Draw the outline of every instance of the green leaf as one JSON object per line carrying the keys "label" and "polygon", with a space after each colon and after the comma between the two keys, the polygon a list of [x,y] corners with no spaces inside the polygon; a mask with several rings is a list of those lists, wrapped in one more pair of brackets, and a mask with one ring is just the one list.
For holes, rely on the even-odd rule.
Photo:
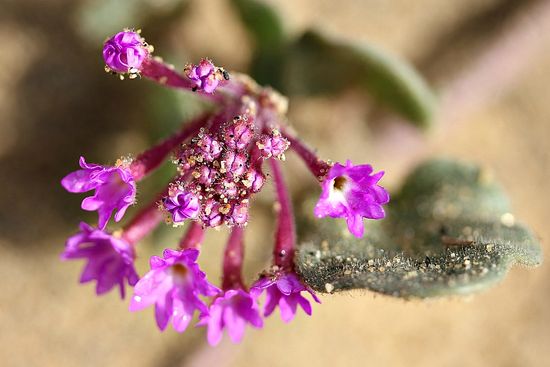
{"label": "green leaf", "polygon": [[165,0],[161,1],[155,0],[90,0],[83,3],[77,14],[80,31],[83,37],[96,44],[105,40],[106,37],[120,31],[125,27],[142,26],[153,18],[169,18],[179,15],[189,0]]}
{"label": "green leaf", "polygon": [[[301,244],[296,261],[297,268],[305,282],[317,291],[328,292],[362,288],[397,297],[430,297],[467,294],[484,289],[502,280],[512,265],[537,266],[542,263],[542,251],[536,238],[525,226],[518,224],[509,209],[508,201],[502,190],[486,172],[475,166],[440,160],[426,163],[417,168],[406,181],[400,193],[393,198],[388,208],[387,218],[381,221],[367,221],[365,238],[358,239],[350,235],[342,220],[328,219],[319,220],[313,219],[311,214],[302,216]],[[310,212],[313,204],[308,201],[307,206]]]}
{"label": "green leaf", "polygon": [[283,70],[284,60],[288,42],[282,21],[277,12],[265,3],[260,1],[252,0],[232,0],[232,3],[236,9],[243,23],[248,31],[254,42],[254,50],[251,63],[251,68],[250,73],[259,84],[266,85],[270,85],[278,89],[281,89],[281,79]]}
{"label": "green leaf", "polygon": [[246,28],[255,42],[257,48],[267,50],[281,47],[286,41],[286,36],[284,31],[283,24],[277,12],[269,6],[263,2],[255,0],[231,0]]}
{"label": "green leaf", "polygon": [[285,73],[285,91],[294,94],[319,94],[336,93],[347,87],[356,86],[364,89],[370,93],[380,102],[393,109],[412,122],[419,126],[426,127],[433,116],[436,104],[436,99],[432,91],[423,79],[410,65],[398,58],[371,45],[365,44],[359,45],[328,38],[320,33],[312,30],[307,32],[293,44],[289,52]]}

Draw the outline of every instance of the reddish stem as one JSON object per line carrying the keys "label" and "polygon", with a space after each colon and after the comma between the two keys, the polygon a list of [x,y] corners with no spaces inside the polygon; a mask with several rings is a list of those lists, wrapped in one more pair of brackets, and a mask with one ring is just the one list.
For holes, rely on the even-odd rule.
{"label": "reddish stem", "polygon": [[179,245],[180,249],[199,248],[204,238],[204,229],[200,223],[193,220],[189,225],[187,231],[180,241]]}
{"label": "reddish stem", "polygon": [[[160,84],[169,87],[191,91],[195,88],[195,83],[186,76],[176,71],[174,67],[163,62],[159,58],[149,57],[143,61],[140,71],[142,76]],[[206,93],[200,90],[195,91],[206,99],[212,101],[219,102],[223,99],[223,95]]]}
{"label": "reddish stem", "polygon": [[156,169],[177,146],[189,138],[197,134],[201,128],[207,124],[210,114],[205,114],[186,124],[185,124],[181,130],[155,146],[139,154],[135,160],[130,164],[130,169],[135,180],[138,181],[144,178],[149,173]]}
{"label": "reddish stem", "polygon": [[[129,244],[135,244],[146,236],[156,228],[163,218],[163,214],[158,208],[158,198],[140,211],[123,230],[122,236]],[[161,197],[166,195],[166,191],[164,191],[158,196]]]}
{"label": "reddish stem", "polygon": [[244,232],[244,227],[235,226],[233,227],[224,252],[222,289],[227,290],[240,288],[244,288],[242,277],[242,268],[244,256],[244,246],[243,242]]}
{"label": "reddish stem", "polygon": [[309,169],[312,174],[320,181],[322,181],[332,166],[327,162],[318,157],[316,153],[310,148],[305,145],[301,140],[289,133],[285,130],[282,130],[281,133],[290,143],[290,148],[296,152],[301,158]]}
{"label": "reddish stem", "polygon": [[282,172],[278,161],[274,159],[270,159],[274,180],[278,204],[278,219],[275,237],[275,245],[273,253],[275,265],[284,268],[292,268],[295,249],[296,236],[295,231],[295,226],[292,205],[286,184],[285,184]]}

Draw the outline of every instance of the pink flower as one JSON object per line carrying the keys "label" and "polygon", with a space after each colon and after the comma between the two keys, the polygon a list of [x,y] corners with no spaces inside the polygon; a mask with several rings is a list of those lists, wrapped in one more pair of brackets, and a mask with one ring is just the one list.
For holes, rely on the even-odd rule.
{"label": "pink flower", "polygon": [[119,166],[112,167],[86,163],[84,157],[80,157],[80,165],[82,169],[71,173],[63,178],[61,182],[62,186],[68,191],[74,193],[83,193],[91,190],[95,190],[94,196],[88,197],[83,200],[81,205],[82,209],[90,211],[97,210],[99,215],[98,227],[104,230],[113,211],[116,210],[114,218],[116,222],[121,220],[129,206],[134,204],[136,195],[136,185],[133,177],[130,171],[127,167]]}
{"label": "pink flower", "polygon": [[221,341],[224,329],[226,330],[232,342],[238,343],[243,339],[245,328],[247,323],[256,328],[263,328],[263,321],[260,315],[260,311],[255,299],[248,293],[240,289],[235,290],[228,290],[222,295],[216,298],[209,308],[208,312],[201,315],[198,325],[208,327],[207,338],[208,342],[213,346],[217,345]]}
{"label": "pink flower", "polygon": [[322,184],[322,194],[314,210],[315,215],[319,218],[329,216],[333,218],[338,218],[342,217],[346,218],[348,227],[350,232],[357,237],[362,237],[364,230],[363,218],[376,219],[382,219],[385,215],[382,205],[389,202],[389,194],[385,189],[377,184],[383,175],[383,171],[373,174],[373,168],[369,165],[361,165],[355,166],[348,160],[345,167],[337,162],[330,170],[326,178]]}
{"label": "pink flower", "polygon": [[81,221],[80,226],[80,232],[69,238],[66,243],[66,247],[61,257],[63,260],[76,259],[87,259],[88,261],[81,275],[80,282],[85,283],[93,280],[97,280],[96,293],[99,295],[106,293],[114,287],[119,285],[121,298],[125,297],[125,290],[124,285],[125,281],[132,286],[138,282],[139,278],[134,267],[134,261],[135,255],[133,247],[127,242],[121,238],[114,237],[110,234],[98,229],[96,229]]}
{"label": "pink flower", "polygon": [[207,305],[200,299],[198,295],[211,296],[218,294],[220,290],[208,282],[205,275],[196,263],[199,253],[198,249],[188,249],[180,251],[166,249],[163,254],[163,259],[156,256],[151,257],[150,262],[151,270],[135,285],[133,298],[129,307],[130,311],[138,311],[154,304],[156,321],[160,330],[165,330],[171,318],[174,329],[179,332],[184,332],[191,320],[196,309],[202,313],[207,312]]}
{"label": "pink flower", "polygon": [[301,295],[301,292],[305,291],[309,293],[318,304],[320,301],[312,290],[303,284],[294,273],[278,272],[271,276],[265,276],[257,281],[251,288],[250,292],[256,299],[265,290],[266,296],[264,310],[264,316],[266,317],[273,313],[276,307],[279,306],[281,317],[284,322],[289,322],[295,317],[298,304],[308,315],[312,314],[311,304],[306,298]]}
{"label": "pink flower", "polygon": [[182,222],[186,219],[193,219],[197,218],[200,212],[200,204],[199,200],[197,196],[189,192],[181,191],[172,196],[168,196],[163,199],[163,206],[171,215],[173,223],[178,223]]}
{"label": "pink flower", "polygon": [[127,30],[127,31],[119,32],[106,41],[103,48],[103,57],[107,67],[113,71],[120,73],[126,73],[135,71],[139,71],[143,62],[149,54],[145,46],[144,41],[140,35],[136,32]]}
{"label": "pink flower", "polygon": [[207,59],[202,59],[198,65],[190,65],[185,68],[185,73],[189,79],[195,82],[195,88],[203,91],[209,94],[213,93],[217,87],[220,81],[223,77],[223,73],[220,73],[211,61]]}

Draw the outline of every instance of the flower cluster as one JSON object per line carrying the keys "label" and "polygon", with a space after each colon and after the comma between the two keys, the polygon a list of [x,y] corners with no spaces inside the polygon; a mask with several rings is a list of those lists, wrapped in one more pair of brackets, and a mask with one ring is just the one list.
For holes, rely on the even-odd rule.
{"label": "flower cluster", "polygon": [[[123,299],[125,284],[134,287],[129,310],[138,311],[154,305],[157,325],[162,331],[171,323],[176,331],[183,332],[198,314],[198,325],[208,328],[207,339],[212,346],[219,343],[225,329],[233,343],[241,340],[247,325],[257,328],[263,327],[263,319],[279,308],[283,321],[288,322],[294,318],[299,307],[310,316],[312,312],[311,302],[303,295],[309,294],[315,302],[320,302],[313,291],[301,280],[294,267],[296,240],[291,200],[280,165],[288,148],[298,154],[314,177],[320,181],[321,196],[314,210],[317,217],[345,218],[352,235],[363,236],[363,218],[380,219],[384,217],[383,205],[389,201],[388,193],[378,183],[384,172],[373,173],[371,165],[331,164],[321,159],[285,128],[287,102],[285,98],[272,89],[260,87],[245,75],[227,72],[207,59],[201,60],[198,65],[187,65],[181,73],[152,55],[153,50],[136,31],[126,30],[108,39],[104,44],[103,53],[107,71],[121,74],[138,75],[165,86],[198,93],[204,99],[216,103],[217,109],[182,125],[181,130],[132,159],[120,159],[112,166],[87,163],[84,158],[80,158],[80,169],[67,175],[61,182],[66,190],[73,193],[95,192],[81,202],[83,210],[98,211],[98,228],[82,223],[79,232],[67,240],[62,259],[87,259],[80,282],[97,281],[96,294],[103,294],[118,285]],[[277,220],[272,266],[248,287],[242,277],[244,254],[244,232],[249,219],[249,209],[254,195],[264,187],[268,177],[272,179],[276,194]],[[140,278],[133,266],[138,243],[164,220],[175,226],[184,225],[187,229],[176,249],[166,249],[161,257],[153,256],[150,260],[150,271]],[[177,176],[161,190],[156,198],[142,208],[124,227],[108,232],[106,228],[114,211],[114,222],[119,222],[136,199],[136,186],[166,159],[171,159],[177,166]],[[210,283],[198,263],[200,247],[206,229],[227,225],[230,232],[223,258],[223,280],[220,289]],[[264,173],[264,163],[269,163],[271,175]]]}
{"label": "flower cluster", "polygon": [[206,227],[216,227],[224,223],[230,226],[247,224],[248,218],[250,197],[255,193],[261,190],[265,181],[265,176],[262,172],[260,164],[258,148],[253,144],[256,138],[254,120],[253,116],[247,114],[235,117],[222,125],[216,133],[201,132],[187,144],[182,146],[175,159],[181,176],[189,178],[181,182],[170,190],[169,194],[163,201],[162,207],[170,213],[172,222],[176,224],[180,223],[185,219],[197,219]]}

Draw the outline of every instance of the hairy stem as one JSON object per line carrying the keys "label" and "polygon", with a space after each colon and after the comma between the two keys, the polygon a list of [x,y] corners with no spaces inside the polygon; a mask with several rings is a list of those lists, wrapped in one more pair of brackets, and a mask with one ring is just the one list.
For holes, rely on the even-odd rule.
{"label": "hairy stem", "polygon": [[274,257],[274,263],[282,268],[292,268],[295,249],[296,236],[294,218],[292,205],[287,187],[284,181],[283,175],[278,161],[274,159],[270,159],[271,166],[274,178],[274,181],[278,203],[278,217],[275,238],[275,245],[273,253]]}
{"label": "hairy stem", "polygon": [[135,244],[138,242],[154,230],[163,219],[163,214],[158,208],[158,200],[164,196],[167,192],[165,189],[158,197],[158,198],[150,203],[139,212],[123,230],[122,236],[129,244]]}
{"label": "hairy stem", "polygon": [[189,226],[185,234],[180,241],[179,245],[180,249],[199,248],[199,247],[203,241],[204,237],[204,229],[200,223],[196,221],[192,221]]}
{"label": "hairy stem", "polygon": [[222,288],[225,290],[239,288],[244,288],[242,277],[242,270],[244,255],[244,242],[243,244],[244,231],[243,227],[236,226],[233,227],[224,252],[223,269],[223,277]]}
{"label": "hairy stem", "polygon": [[317,180],[322,181],[331,167],[329,163],[325,161],[318,157],[316,153],[310,148],[305,145],[301,140],[297,138],[292,134],[288,133],[286,130],[282,130],[281,132],[283,136],[290,142],[290,148],[296,152],[304,162],[310,171],[316,178]]}

